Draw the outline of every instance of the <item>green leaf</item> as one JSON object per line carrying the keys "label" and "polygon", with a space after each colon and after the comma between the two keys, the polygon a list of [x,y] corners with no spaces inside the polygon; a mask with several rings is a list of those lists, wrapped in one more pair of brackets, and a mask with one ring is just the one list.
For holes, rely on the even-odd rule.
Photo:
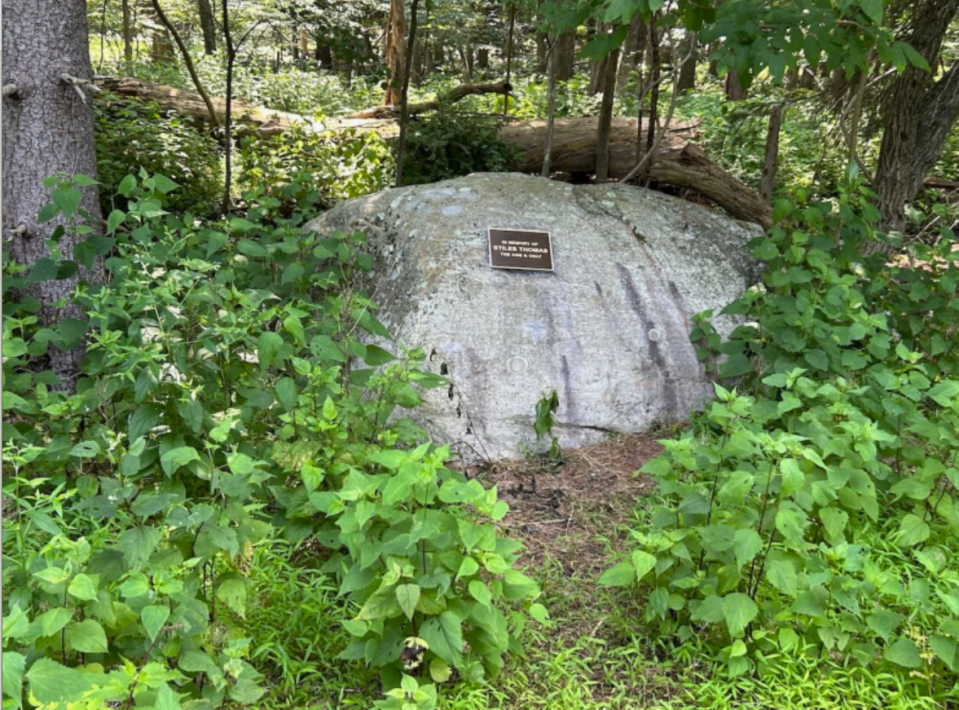
{"label": "green leaf", "polygon": [[955,641],[947,637],[940,635],[934,634],[929,637],[929,646],[951,671],[959,671],[959,647]]}
{"label": "green leaf", "polygon": [[84,441],[75,445],[70,451],[70,455],[80,458],[95,458],[101,451],[99,444],[94,441]]}
{"label": "green leaf", "polygon": [[884,609],[879,609],[868,616],[866,620],[867,625],[879,636],[886,642],[905,617],[898,613]]}
{"label": "green leaf", "polygon": [[913,514],[907,514],[902,520],[896,540],[900,546],[907,547],[921,543],[928,539],[931,532],[930,527],[920,516]]}
{"label": "green leaf", "polygon": [[117,189],[117,193],[124,196],[129,196],[137,187],[137,179],[132,175],[126,175],[121,181]]}
{"label": "green leaf", "polygon": [[235,576],[224,579],[221,577],[217,584],[216,597],[241,617],[245,615],[245,608],[247,596],[247,584],[245,580]]}
{"label": "green leaf", "polygon": [[144,607],[140,612],[141,620],[147,632],[149,638],[152,642],[161,630],[170,615],[170,608],[165,605],[159,604]]}
{"label": "green leaf", "polygon": [[883,20],[883,0],[859,0],[859,4],[863,11],[875,25],[881,25]]}
{"label": "green leaf", "polygon": [[605,586],[617,587],[630,585],[636,581],[636,576],[635,567],[629,562],[622,562],[609,569],[600,576],[598,583]]}
{"label": "green leaf", "polygon": [[296,406],[298,396],[298,392],[295,380],[289,377],[284,377],[277,382],[276,391],[277,398],[286,411],[290,412],[294,410]]}
{"label": "green leaf", "polygon": [[634,551],[631,556],[631,560],[635,570],[635,580],[642,581],[643,577],[649,572],[654,569],[657,563],[657,558],[649,553],[642,551]]}
{"label": "green leaf", "polygon": [[946,407],[954,407],[959,405],[959,381],[951,380],[936,383],[927,393],[928,396],[941,406]]}
{"label": "green leaf", "polygon": [[722,605],[724,617],[731,637],[736,638],[742,635],[746,627],[758,615],[758,607],[748,595],[741,593],[733,593],[723,598]]}
{"label": "green leaf", "polygon": [[780,555],[770,555],[766,563],[766,577],[770,584],[782,593],[794,598],[798,593],[798,576],[794,565],[791,560]]}
{"label": "green leaf", "polygon": [[885,650],[884,656],[886,659],[898,665],[908,668],[919,668],[922,664],[922,660],[920,650],[912,640],[903,636]]}
{"label": "green leaf", "polygon": [[37,260],[32,267],[27,275],[26,280],[31,283],[56,280],[59,268],[57,262],[47,257],[44,257]]}
{"label": "green leaf", "polygon": [[747,564],[752,561],[758,552],[762,550],[763,544],[762,539],[758,533],[752,528],[739,528],[734,535],[734,550],[738,567],[741,569]]}
{"label": "green leaf", "polygon": [[408,618],[412,619],[421,594],[421,588],[416,584],[405,584],[396,586],[395,592],[396,598],[401,608]]}
{"label": "green leaf", "polygon": [[70,218],[75,214],[81,200],[82,194],[78,189],[72,188],[59,188],[54,190],[51,195],[51,200],[58,208],[65,218]]}
{"label": "green leaf", "polygon": [[193,447],[187,446],[174,448],[169,450],[162,455],[160,460],[163,471],[167,476],[171,476],[180,468],[192,462],[199,461],[200,457],[198,453]]}
{"label": "green leaf", "polygon": [[535,603],[529,606],[529,614],[533,619],[542,624],[548,623],[549,619],[549,613],[545,606],[539,603]]}
{"label": "green leaf", "polygon": [[69,623],[66,628],[66,637],[67,647],[82,653],[105,653],[108,648],[106,635],[102,626],[96,621],[92,619]]}
{"label": "green leaf", "polygon": [[430,649],[438,656],[453,666],[457,666],[461,663],[462,657],[463,642],[460,618],[454,612],[444,611],[439,616],[428,619],[421,628],[420,635],[429,645]]}
{"label": "green leaf", "polygon": [[107,222],[107,234],[111,234],[124,222],[126,215],[122,210],[113,210],[108,217]]}
{"label": "green leaf", "polygon": [[158,544],[162,534],[160,529],[152,526],[138,526],[124,531],[120,536],[118,543],[118,547],[123,553],[126,562],[135,572],[147,562]]}
{"label": "green leaf", "polygon": [[265,331],[259,336],[258,343],[258,358],[260,370],[263,371],[269,369],[273,362],[277,357],[283,344],[283,339],[279,334],[269,331]]}
{"label": "green leaf", "polygon": [[826,532],[827,540],[832,543],[836,544],[844,540],[844,532],[849,520],[849,516],[847,512],[838,508],[828,506],[819,510],[819,517],[822,522]]}
{"label": "green leaf", "polygon": [[799,462],[793,458],[784,458],[780,464],[780,468],[782,475],[782,496],[789,496],[803,489],[805,479],[805,475],[801,469]]}
{"label": "green leaf", "polygon": [[479,564],[473,557],[464,557],[457,574],[457,579],[474,576],[472,575],[479,571]]}
{"label": "green leaf", "polygon": [[23,674],[25,667],[25,657],[19,653],[5,650],[2,654],[2,688],[3,694],[14,700],[14,705],[17,709],[22,706],[22,696]]}
{"label": "green leaf", "polygon": [[430,676],[434,682],[439,683],[446,682],[451,676],[452,670],[449,664],[439,657],[434,657],[431,662],[429,668]]}
{"label": "green leaf", "polygon": [[491,594],[486,584],[479,580],[473,580],[469,582],[468,589],[471,596],[482,605],[488,608],[492,608]]}
{"label": "green leaf", "polygon": [[83,573],[78,573],[68,587],[69,594],[75,598],[84,601],[92,601],[97,599],[96,585],[91,577]]}
{"label": "green leaf", "polygon": [[73,610],[65,607],[58,607],[49,610],[40,615],[35,622],[39,625],[41,636],[51,636],[59,632],[70,620],[73,614]]}
{"label": "green leaf", "polygon": [[181,706],[178,694],[176,694],[167,682],[163,682],[160,686],[154,707],[154,710],[181,710]]}
{"label": "green leaf", "polygon": [[42,704],[49,704],[67,701],[78,702],[86,691],[90,690],[97,679],[95,674],[82,672],[73,668],[69,668],[47,658],[41,658],[34,663],[26,674],[30,693]]}

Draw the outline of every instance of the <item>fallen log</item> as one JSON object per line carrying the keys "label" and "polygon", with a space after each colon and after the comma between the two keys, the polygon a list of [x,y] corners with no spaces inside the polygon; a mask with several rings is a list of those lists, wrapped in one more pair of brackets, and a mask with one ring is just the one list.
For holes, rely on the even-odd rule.
{"label": "fallen log", "polygon": [[[772,221],[771,208],[756,192],[711,161],[700,147],[689,141],[699,136],[696,123],[673,123],[669,128],[654,157],[649,175],[654,182],[692,190],[724,209],[735,218],[769,227]],[[398,135],[397,122],[388,118],[341,117],[317,119],[256,106],[240,101],[233,101],[233,119],[251,133],[264,138],[278,135],[298,125],[311,132],[356,133],[375,132],[388,142]],[[559,119],[555,121],[552,166],[553,172],[593,174],[596,162],[597,117]],[[155,102],[164,110],[175,110],[204,121],[208,116],[206,106],[196,93],[167,86],[146,83],[127,78],[97,77],[96,83],[113,94]],[[508,121],[499,130],[500,139],[517,149],[519,171],[538,173],[542,165],[546,131],[546,120]],[[611,126],[609,177],[622,179],[636,165],[637,119],[616,118]],[[210,97],[218,115],[225,115],[225,100],[219,97]],[[641,144],[645,145],[645,123]]]}
{"label": "fallen log", "polygon": [[[442,107],[459,101],[468,96],[490,94],[499,94],[508,95],[512,88],[505,80],[496,83],[476,84],[462,84],[452,89],[436,99],[408,104],[407,111],[410,116],[438,110]],[[388,105],[374,107],[351,114],[345,117],[351,119],[399,119],[399,107]]]}

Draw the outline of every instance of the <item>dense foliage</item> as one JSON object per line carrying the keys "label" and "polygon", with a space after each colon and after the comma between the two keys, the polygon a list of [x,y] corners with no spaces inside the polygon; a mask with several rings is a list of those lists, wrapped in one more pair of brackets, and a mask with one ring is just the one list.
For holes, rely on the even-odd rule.
{"label": "dense foliage", "polygon": [[752,244],[753,254],[768,266],[762,284],[723,310],[746,319],[724,342],[709,324],[707,313],[693,333],[702,360],[735,386],[716,386],[717,396],[681,438],[664,441],[666,454],[644,466],[658,484],[659,502],[638,517],[631,558],[608,570],[599,581],[614,586],[643,585],[649,598],[643,616],[679,644],[703,637],[733,676],[755,669],[764,676],[787,655],[843,659],[866,666],[881,665],[907,683],[921,683],[936,697],[954,699],[959,667],[959,497],[959,362],[956,324],[959,311],[959,254],[953,233],[945,229],[934,247],[914,245],[893,264],[883,252],[863,257],[877,241],[869,190],[853,181],[838,204],[777,205],[778,226]]}
{"label": "dense foliage", "polygon": [[[76,261],[45,259],[28,270],[7,261],[4,282],[4,460],[4,495],[13,511],[4,518],[4,692],[18,705],[23,685],[33,703],[49,707],[217,707],[227,700],[254,704],[263,692],[242,629],[250,592],[249,569],[258,546],[270,546],[278,536],[294,542],[317,540],[327,549],[326,569],[347,599],[340,621],[356,639],[341,655],[383,667],[387,690],[422,667],[440,684],[453,672],[473,681],[498,670],[526,619],[521,607],[539,594],[536,584],[514,568],[518,545],[496,535],[492,522],[508,510],[493,491],[442,466],[448,452],[423,441],[423,433],[393,411],[418,405],[418,387],[438,386],[443,378],[418,368],[423,355],[405,351],[399,359],[380,346],[362,344],[359,330],[389,339],[358,285],[371,265],[362,234],[321,236],[301,229],[305,213],[277,217],[278,200],[263,195],[246,215],[220,225],[197,227],[163,211],[162,201],[176,187],[167,177],[142,175],[121,180],[118,191],[128,206],[109,215],[107,236],[91,236],[76,258],[87,268],[102,253],[110,278],[105,286],[77,294],[88,319],[65,319],[56,330],[38,327],[30,285],[77,269]],[[49,348],[65,348],[85,335],[89,349],[75,394],[58,387],[56,376],[40,367]],[[55,184],[45,220],[62,213],[78,231],[86,228],[77,209],[81,179]],[[534,604],[533,614],[545,621],[545,609]]]}

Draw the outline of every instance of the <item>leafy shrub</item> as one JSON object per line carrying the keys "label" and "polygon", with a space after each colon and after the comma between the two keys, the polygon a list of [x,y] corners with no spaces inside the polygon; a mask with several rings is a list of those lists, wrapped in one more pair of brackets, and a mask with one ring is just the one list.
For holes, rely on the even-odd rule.
{"label": "leafy shrub", "polygon": [[667,453],[643,468],[658,482],[661,502],[640,517],[632,556],[600,577],[603,584],[648,587],[645,618],[680,643],[705,639],[732,676],[754,670],[768,674],[784,655],[839,659],[900,674],[900,683],[922,683],[932,693],[949,693],[959,671],[959,467],[959,266],[952,233],[945,229],[937,246],[911,246],[906,259],[890,264],[883,253],[864,258],[862,251],[877,240],[872,225],[878,218],[870,191],[853,181],[837,206],[777,204],[775,228],[752,244],[752,253],[768,265],[763,284],[724,309],[747,319],[724,344],[704,319],[693,333],[702,360],[711,364],[722,354],[719,376],[735,380],[735,390],[716,385],[717,396],[682,438],[663,442]]}
{"label": "leafy shrub", "polygon": [[241,191],[280,200],[288,211],[316,206],[328,208],[337,202],[380,190],[389,186],[394,172],[392,156],[384,141],[376,133],[316,134],[298,126],[272,139],[245,138],[241,143],[238,164],[238,185]]}
{"label": "leafy shrub", "polygon": [[[74,252],[85,267],[105,255],[108,281],[101,289],[80,288],[74,299],[86,315],[46,329],[36,322],[37,302],[23,292],[30,284],[75,272],[77,264],[44,259],[29,270],[5,259],[3,336],[5,508],[3,541],[4,693],[18,707],[26,690],[31,703],[47,706],[166,708],[188,703],[192,709],[256,703],[263,692],[244,629],[251,606],[250,566],[257,546],[269,546],[276,537],[324,546],[341,593],[362,606],[340,608],[340,623],[359,639],[345,654],[383,668],[387,689],[401,682],[402,649],[419,644],[437,683],[447,680],[444,662],[470,680],[497,669],[526,619],[522,605],[543,619],[543,609],[529,605],[537,586],[513,568],[517,545],[497,536],[490,521],[507,511],[494,492],[442,466],[446,450],[423,442],[423,432],[393,411],[419,404],[418,387],[442,385],[442,378],[417,369],[422,352],[392,353],[359,340],[358,331],[389,338],[371,303],[355,285],[371,264],[362,234],[322,236],[301,229],[308,212],[277,218],[278,200],[262,196],[244,218],[202,227],[161,210],[168,178],[123,179],[118,189],[128,208],[109,213],[107,235],[90,237]],[[88,346],[75,392],[60,388],[55,374],[36,367],[50,348],[69,348],[85,338]],[[63,215],[78,235],[86,231],[69,196],[90,180],[61,184],[44,217]]]}
{"label": "leafy shrub", "polygon": [[514,149],[498,137],[498,120],[442,110],[426,118],[419,117],[411,118],[408,128],[403,176],[405,184],[424,184],[460,176],[475,172],[498,172],[507,170],[516,158]]}
{"label": "leafy shrub", "polygon": [[213,138],[200,132],[186,119],[173,112],[164,113],[156,104],[113,96],[106,96],[94,102],[95,116],[98,177],[102,185],[101,198],[103,213],[108,214],[114,206],[123,208],[126,203],[112,204],[122,178],[130,174],[139,174],[141,169],[150,174],[162,174],[173,181],[183,189],[168,193],[162,200],[163,207],[172,212],[190,212],[199,216],[212,215],[223,190],[222,148]]}

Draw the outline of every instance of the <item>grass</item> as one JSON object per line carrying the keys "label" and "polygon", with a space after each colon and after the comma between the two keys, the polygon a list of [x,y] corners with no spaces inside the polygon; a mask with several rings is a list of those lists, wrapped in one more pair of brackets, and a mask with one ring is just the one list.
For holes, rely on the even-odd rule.
{"label": "grass", "polygon": [[[629,437],[567,454],[564,465],[553,471],[533,461],[500,464],[477,472],[512,505],[504,524],[511,535],[526,543],[528,571],[539,580],[552,621],[548,628],[532,625],[524,632],[524,653],[511,656],[499,678],[480,686],[455,685],[443,688],[441,707],[447,710],[894,710],[943,710],[959,706],[959,688],[945,697],[929,698],[929,681],[920,670],[908,677],[873,671],[839,660],[822,662],[817,655],[772,656],[760,673],[730,679],[712,666],[697,636],[679,647],[660,640],[642,621],[643,600],[639,595],[598,587],[594,580],[624,546],[636,504],[651,490],[647,482],[624,473],[658,451],[651,437]],[[355,662],[335,659],[347,642],[347,633],[338,626],[341,604],[331,580],[317,569],[318,562],[310,551],[275,544],[257,550],[251,572],[254,587],[243,631],[252,638],[250,660],[264,676],[269,692],[257,705],[264,710],[368,708],[380,697],[378,674]]]}

